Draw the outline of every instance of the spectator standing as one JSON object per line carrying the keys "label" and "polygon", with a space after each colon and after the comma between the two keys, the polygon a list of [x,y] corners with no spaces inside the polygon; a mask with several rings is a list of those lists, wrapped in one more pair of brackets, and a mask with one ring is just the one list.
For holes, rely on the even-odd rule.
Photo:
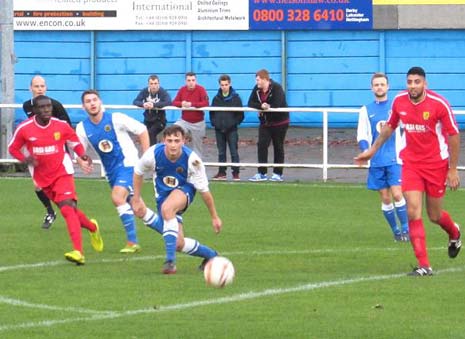
{"label": "spectator standing", "polygon": [[197,83],[196,74],[193,72],[188,72],[185,76],[185,81],[186,85],[181,87],[178,91],[177,94],[172,103],[176,107],[184,108],[186,110],[182,110],[181,117],[175,124],[181,126],[187,133],[191,141],[193,150],[202,158],[203,146],[203,139],[205,136],[205,130],[206,126],[204,118],[204,111],[198,110],[190,110],[187,108],[197,108],[209,106],[209,99],[205,88],[198,84]]}
{"label": "spectator standing", "polygon": [[[284,91],[281,85],[271,79],[269,73],[266,69],[262,69],[256,72],[256,84],[251,93],[248,102],[248,106],[260,110],[259,117],[260,122],[257,147],[258,149],[258,163],[268,163],[268,149],[271,143],[273,144],[274,154],[274,164],[284,163],[285,156],[284,147],[284,143],[289,124],[289,112],[281,112],[270,110],[270,108],[282,108],[287,107],[287,104]],[[248,181],[259,182],[268,180],[267,171],[267,167],[258,167],[258,173],[249,179]],[[283,182],[283,167],[274,167],[272,176],[269,181]]]}
{"label": "spectator standing", "polygon": [[[218,153],[218,162],[226,162],[227,158],[226,150],[228,144],[232,163],[240,163],[238,151],[238,126],[244,119],[244,112],[232,111],[210,111],[210,121],[215,130],[215,134]],[[221,107],[242,107],[242,101],[240,97],[236,92],[231,85],[231,77],[225,74],[220,76],[219,81],[220,88],[212,101],[212,106]],[[216,180],[226,180],[226,166],[220,166],[217,174],[211,179]],[[234,181],[240,181],[239,171],[240,172],[239,166],[232,166],[232,175]]]}
{"label": "spectator standing", "polygon": [[[31,79],[30,90],[32,94],[32,98],[23,102],[23,109],[28,118],[32,117],[34,115],[33,106],[33,99],[40,95],[46,95],[47,87],[45,80],[42,76],[36,75]],[[46,209],[46,213],[43,220],[42,227],[44,229],[49,229],[56,219],[56,213],[54,210],[50,200],[40,188],[35,187],[35,192],[37,197]],[[67,122],[71,127],[71,121],[67,112],[63,106],[59,101],[50,98],[52,105],[52,116]]]}
{"label": "spectator standing", "polygon": [[134,100],[133,105],[144,108],[144,124],[146,125],[149,135],[150,141],[150,145],[157,143],[157,136],[166,126],[166,111],[160,108],[171,105],[171,98],[168,92],[164,88],[160,86],[160,81],[158,75],[150,75],[148,79],[148,87],[142,89]]}
{"label": "spectator standing", "polygon": [[[380,147],[371,160],[368,172],[367,181],[367,189],[378,191],[381,201],[381,210],[392,231],[395,241],[409,241],[408,232],[408,222],[406,202],[403,196],[401,186],[401,166],[398,154],[402,145],[400,131],[398,127],[393,135]],[[388,91],[389,89],[388,78],[384,73],[375,73],[371,79],[371,88],[375,100],[361,108],[359,114],[357,133],[357,139],[359,147],[362,152],[368,149],[375,141],[389,116],[392,100],[388,99]],[[401,226],[397,226],[396,214]]]}

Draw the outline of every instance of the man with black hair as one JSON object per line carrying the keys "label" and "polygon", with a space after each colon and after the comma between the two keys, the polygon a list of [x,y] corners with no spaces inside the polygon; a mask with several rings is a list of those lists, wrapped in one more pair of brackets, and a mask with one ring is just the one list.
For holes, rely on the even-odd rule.
{"label": "man with black hair", "polygon": [[[47,90],[45,79],[39,75],[35,75],[31,80],[30,86],[30,90],[32,94],[32,99],[26,100],[23,104],[23,109],[26,114],[29,118],[34,115],[33,110],[33,99],[40,95],[45,95]],[[42,203],[46,209],[46,213],[43,221],[42,228],[49,229],[52,225],[56,218],[56,213],[54,210],[50,201],[41,189],[36,187],[35,192],[38,198]],[[71,121],[66,110],[60,102],[51,98],[50,98],[52,105],[52,116],[65,121],[71,126]]]}
{"label": "man with black hair", "polygon": [[426,239],[422,215],[423,196],[425,195],[426,209],[430,221],[440,226],[448,235],[448,254],[449,258],[455,258],[461,249],[460,230],[459,226],[443,208],[443,198],[445,194],[447,183],[452,190],[457,190],[460,184],[460,180],[457,169],[460,145],[460,139],[459,130],[451,108],[446,99],[427,88],[425,71],[420,67],[411,67],[407,74],[407,90],[403,91],[395,97],[392,106],[392,112],[376,141],[370,148],[356,157],[355,162],[368,161],[401,123],[404,129],[405,146],[399,154],[403,162],[402,173],[402,190],[407,202],[410,240],[419,265],[407,275],[414,276],[429,276],[433,274],[427,254]]}

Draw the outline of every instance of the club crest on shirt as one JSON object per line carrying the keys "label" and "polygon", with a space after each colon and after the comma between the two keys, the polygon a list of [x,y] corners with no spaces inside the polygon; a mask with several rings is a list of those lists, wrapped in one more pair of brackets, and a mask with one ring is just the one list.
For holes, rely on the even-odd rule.
{"label": "club crest on shirt", "polygon": [[176,173],[180,173],[178,174],[183,173],[184,169],[181,167],[177,167],[176,169]]}
{"label": "club crest on shirt", "polygon": [[163,183],[167,186],[173,188],[177,187],[178,185],[178,179],[176,177],[170,176],[167,176],[163,177]]}
{"label": "club crest on shirt", "polygon": [[113,145],[111,141],[109,140],[103,139],[105,140],[101,140],[98,144],[98,147],[100,151],[106,153],[110,153],[113,149]]}
{"label": "club crest on shirt", "polygon": [[386,121],[384,120],[380,120],[376,125],[376,129],[379,134],[386,123]]}
{"label": "club crest on shirt", "polygon": [[109,125],[106,125],[104,126],[104,130],[107,132],[111,131],[112,127],[111,129],[111,125],[107,124]]}
{"label": "club crest on shirt", "polygon": [[424,120],[428,120],[430,116],[430,112],[426,111],[424,112],[423,113],[423,118]]}
{"label": "club crest on shirt", "polygon": [[54,132],[54,140],[58,141],[59,140],[61,139],[61,133],[59,132]]}

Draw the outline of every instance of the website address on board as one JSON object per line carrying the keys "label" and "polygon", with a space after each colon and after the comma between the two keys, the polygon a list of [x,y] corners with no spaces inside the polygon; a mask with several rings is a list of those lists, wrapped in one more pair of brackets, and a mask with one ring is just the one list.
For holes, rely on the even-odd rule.
{"label": "website address on board", "polygon": [[15,20],[15,25],[19,28],[24,27],[22,28],[35,27],[76,27],[83,28],[87,25],[84,18],[79,18],[81,19],[71,20],[48,19],[32,20]]}

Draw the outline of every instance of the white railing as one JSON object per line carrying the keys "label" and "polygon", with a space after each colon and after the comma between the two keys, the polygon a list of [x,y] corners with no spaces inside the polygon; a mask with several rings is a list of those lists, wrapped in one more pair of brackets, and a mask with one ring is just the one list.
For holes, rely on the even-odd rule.
{"label": "white railing", "polygon": [[[363,169],[367,167],[353,164],[332,164],[328,163],[328,131],[329,121],[328,117],[329,113],[349,113],[358,114],[359,110],[351,108],[326,108],[289,107],[285,108],[271,108],[267,111],[274,112],[293,112],[293,114],[300,113],[322,113],[322,132],[323,148],[322,163],[310,164],[311,163],[299,164],[279,164],[269,163],[265,164],[257,163],[233,163],[205,162],[205,166],[212,166],[216,167],[223,166],[260,167],[258,166],[269,167],[299,168],[322,169],[322,178],[325,183],[328,178],[328,169]],[[247,107],[216,107],[208,106],[199,108],[189,108],[185,110],[213,111],[231,111],[258,112],[259,110]],[[139,110],[142,108],[132,105],[105,105],[105,109],[119,110]],[[22,105],[16,104],[0,104],[0,108],[22,108]],[[0,164],[5,163],[17,163],[18,161],[14,159],[0,159]],[[162,108],[164,110],[184,110],[184,109],[174,106],[167,106]],[[69,104],[63,106],[66,108],[82,108],[82,105]],[[454,110],[454,114],[459,115],[465,115],[465,110]],[[101,166],[100,160],[95,160],[94,163]],[[465,170],[465,166],[459,166],[458,170]],[[101,167],[101,175],[104,176],[104,169]]]}

